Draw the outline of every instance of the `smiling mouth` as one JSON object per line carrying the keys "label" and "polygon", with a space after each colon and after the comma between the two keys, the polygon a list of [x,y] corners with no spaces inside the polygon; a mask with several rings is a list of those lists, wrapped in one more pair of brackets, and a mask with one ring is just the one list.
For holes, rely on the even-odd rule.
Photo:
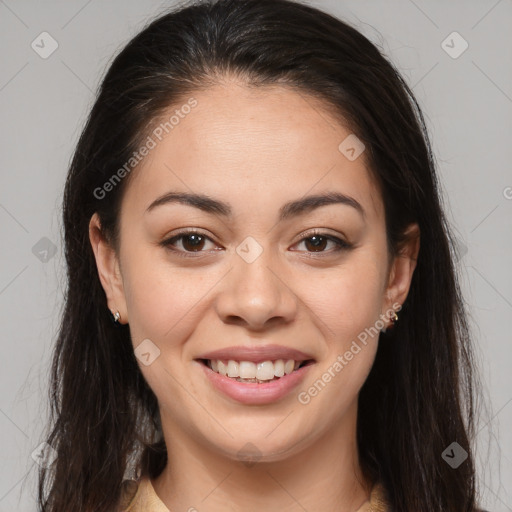
{"label": "smiling mouth", "polygon": [[256,363],[249,361],[219,360],[198,359],[198,361],[214,372],[239,382],[254,383],[268,383],[277,380],[298,370],[304,367],[315,363],[314,359],[299,361],[291,359],[287,360],[280,359],[273,361],[269,360]]}

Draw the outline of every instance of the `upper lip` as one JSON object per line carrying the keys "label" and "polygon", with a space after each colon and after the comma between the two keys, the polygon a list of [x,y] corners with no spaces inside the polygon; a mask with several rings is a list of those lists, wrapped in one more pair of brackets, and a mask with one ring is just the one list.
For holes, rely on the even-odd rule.
{"label": "upper lip", "polygon": [[277,345],[260,345],[252,347],[242,346],[234,346],[216,350],[201,355],[196,359],[217,360],[224,360],[247,361],[256,363],[264,361],[273,361],[281,359],[286,360],[292,359],[296,361],[303,361],[313,359],[312,356],[301,351],[293,348]]}

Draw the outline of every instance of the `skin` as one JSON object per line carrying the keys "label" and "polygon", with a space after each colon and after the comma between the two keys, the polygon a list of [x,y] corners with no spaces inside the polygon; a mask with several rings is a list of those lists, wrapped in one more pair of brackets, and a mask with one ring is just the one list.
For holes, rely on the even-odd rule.
{"label": "skin", "polygon": [[[409,226],[410,237],[399,257],[391,260],[387,252],[383,200],[365,164],[364,154],[351,162],[337,148],[351,132],[330,114],[328,107],[311,97],[282,86],[254,89],[232,79],[194,95],[199,104],[143,160],[130,178],[121,207],[119,252],[115,251],[102,236],[98,216],[92,216],[89,235],[110,310],[121,312],[121,323],[129,323],[134,348],[147,338],[159,348],[161,354],[148,367],[139,362],[140,369],[157,397],[170,462],[159,477],[152,481],[156,493],[170,510],[229,511],[356,511],[369,496],[372,484],[362,477],[356,442],[357,397],[374,361],[378,340],[376,335],[306,406],[298,401],[299,392],[307,390],[344,353],[361,332],[375,324],[380,315],[406,300],[419,248],[418,225]],[[266,405],[243,405],[214,390],[194,359],[206,351],[236,345],[252,346],[269,342],[296,348],[312,355],[316,361],[302,385],[278,402]],[[352,206],[337,204],[323,206],[305,214],[277,223],[278,210],[285,202],[326,191],[341,192],[357,200],[365,209],[365,219]],[[146,213],[149,204],[168,191],[201,193],[230,204],[234,217],[228,220],[179,203],[161,205]],[[336,244],[329,241],[319,249],[298,237],[316,228],[353,245],[335,253]],[[208,237],[195,253],[189,237],[181,238],[169,249],[158,244],[173,237],[180,228],[195,228]],[[235,250],[248,235],[254,238],[264,250],[254,262],[248,264]],[[249,465],[240,460],[239,450],[250,442],[259,450],[259,463]],[[178,257],[177,252],[187,252],[191,257]]]}

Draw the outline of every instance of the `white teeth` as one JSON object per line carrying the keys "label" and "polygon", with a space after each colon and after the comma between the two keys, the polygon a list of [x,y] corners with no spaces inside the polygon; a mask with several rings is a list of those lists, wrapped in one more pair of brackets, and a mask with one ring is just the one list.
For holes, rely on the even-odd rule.
{"label": "white teeth", "polygon": [[272,380],[274,377],[274,364],[270,361],[266,361],[257,364],[256,378],[260,380]]}
{"label": "white teeth", "polygon": [[284,362],[281,358],[280,360],[277,360],[274,364],[274,375],[277,377],[283,377],[285,373],[284,370]]}
{"label": "white teeth", "polygon": [[246,379],[252,381],[270,381],[276,378],[280,378],[291,373],[300,366],[301,361],[279,359],[275,361],[266,361],[256,364],[249,361],[240,361],[230,360],[226,363],[221,360],[211,360],[207,363],[212,370],[222,375],[242,381]]}
{"label": "white teeth", "polygon": [[221,360],[217,361],[218,366],[218,370],[217,370],[219,374],[227,376],[227,370],[226,366]]}
{"label": "white teeth", "polygon": [[256,364],[252,362],[242,361],[240,363],[240,378],[249,379],[256,378],[256,374],[257,370]]}
{"label": "white teeth", "polygon": [[294,360],[287,360],[284,367],[285,373],[287,375],[291,373],[294,370],[295,362]]}
{"label": "white teeth", "polygon": [[239,368],[239,364],[235,361],[231,360],[228,361],[227,372],[227,376],[236,378],[240,376]]}

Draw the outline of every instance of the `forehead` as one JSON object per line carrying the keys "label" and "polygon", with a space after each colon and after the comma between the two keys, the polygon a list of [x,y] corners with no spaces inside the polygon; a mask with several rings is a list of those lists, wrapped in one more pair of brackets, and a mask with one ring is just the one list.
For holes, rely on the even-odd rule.
{"label": "forehead", "polygon": [[[365,151],[353,161],[347,157],[345,140],[353,146],[354,134],[333,115],[329,106],[304,92],[283,86],[252,87],[236,82],[228,82],[195,93],[170,107],[156,124],[157,128],[150,135],[153,141],[152,148],[134,172],[126,193],[133,207],[147,208],[156,197],[169,191],[200,192],[233,204],[233,210],[250,208],[277,209],[275,202],[281,203],[310,193],[335,190],[353,196],[377,217],[383,213],[380,195],[366,164]],[[184,108],[192,97],[196,103],[193,108]]]}

